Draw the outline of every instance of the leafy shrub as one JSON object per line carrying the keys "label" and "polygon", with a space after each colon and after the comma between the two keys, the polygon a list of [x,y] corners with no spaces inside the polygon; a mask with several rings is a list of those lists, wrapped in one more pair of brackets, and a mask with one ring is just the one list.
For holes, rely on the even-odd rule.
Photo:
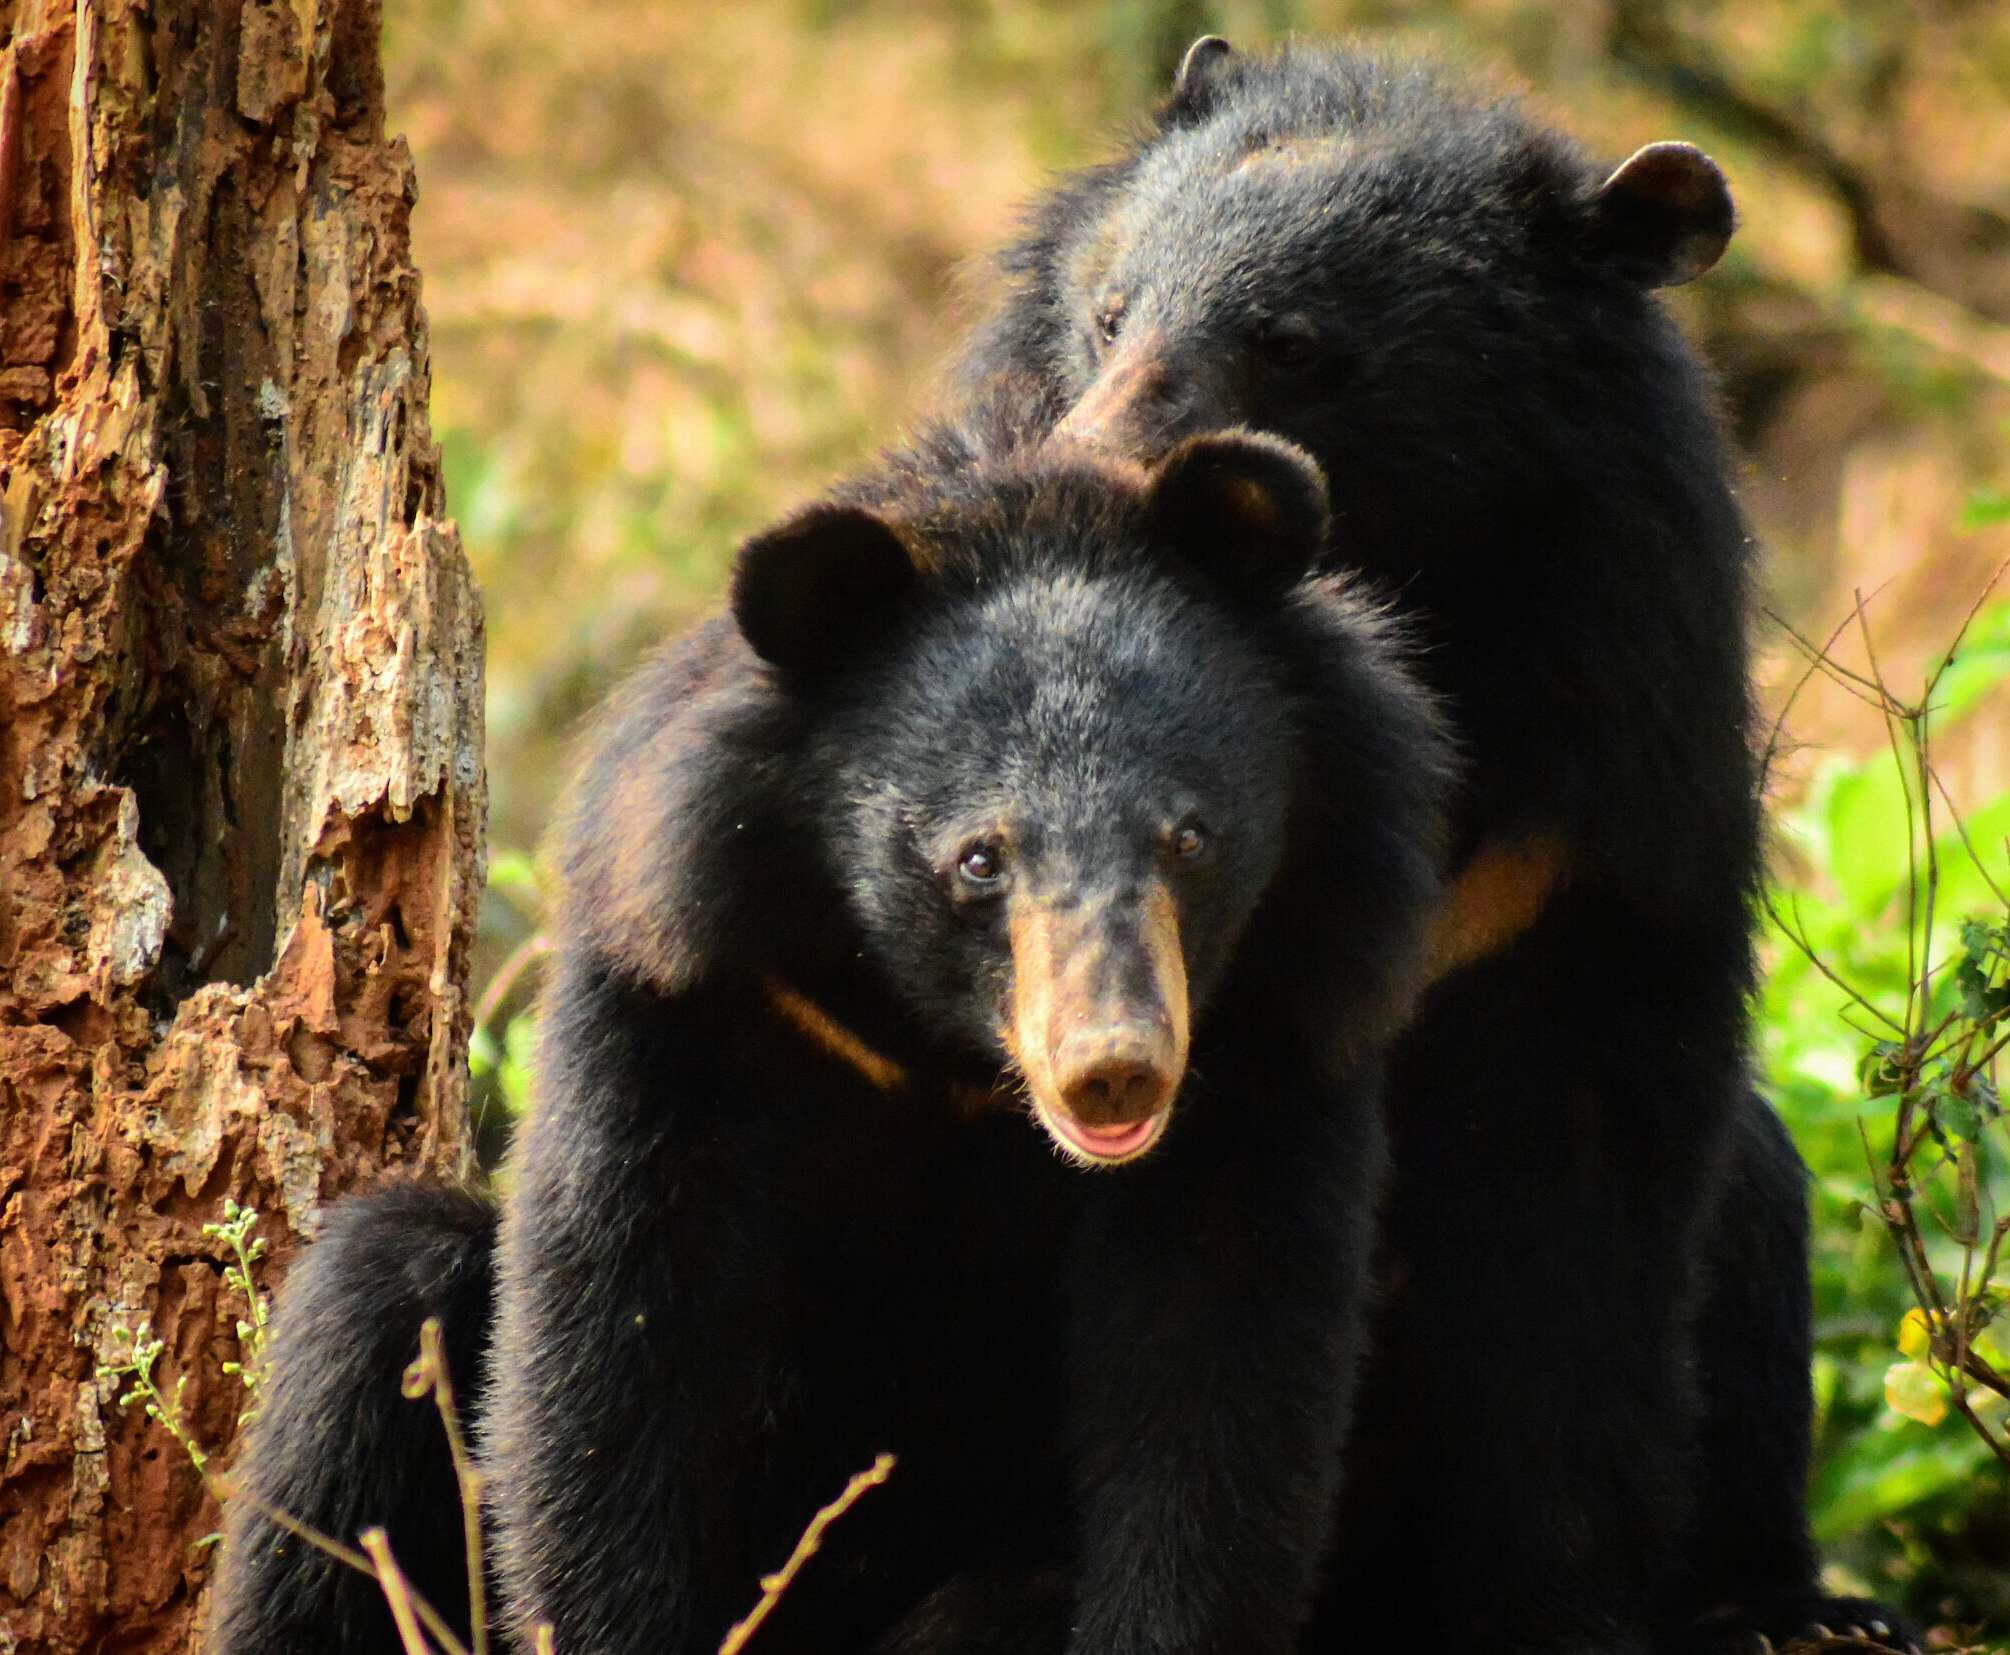
{"label": "leafy shrub", "polygon": [[1844,667],[1831,647],[1806,644],[1812,670],[1834,675],[1875,706],[1890,736],[1887,751],[1823,766],[1801,803],[1778,821],[1790,867],[1768,901],[1770,969],[1759,1008],[1759,1046],[1769,1085],[1814,1173],[1817,1453],[1813,1508],[1818,1532],[1858,1585],[1904,1597],[1916,1612],[1970,1638],[1978,1622],[2010,1619],[2005,1470],[2010,1460],[2010,1139],[1994,1080],[2010,1030],[2010,793],[1959,814],[1935,758],[1940,744],[1975,737],[1978,713],[2010,679],[2010,602],[1979,609],[1910,702],[1886,682],[1860,611],[1864,667]]}

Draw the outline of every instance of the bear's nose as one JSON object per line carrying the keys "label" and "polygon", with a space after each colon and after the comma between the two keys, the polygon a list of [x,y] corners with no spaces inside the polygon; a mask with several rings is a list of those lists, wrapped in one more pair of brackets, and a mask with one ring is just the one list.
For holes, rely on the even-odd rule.
{"label": "bear's nose", "polygon": [[1167,359],[1155,334],[1128,341],[1056,428],[1055,438],[1154,460],[1175,441],[1197,429],[1208,429],[1234,423],[1233,417],[1220,417],[1219,401],[1201,373]]}
{"label": "bear's nose", "polygon": [[1055,1077],[1063,1103],[1076,1119],[1091,1127],[1123,1126],[1152,1117],[1168,1103],[1175,1082],[1154,1048],[1161,1043],[1140,1034],[1127,1037],[1090,1037],[1067,1042],[1056,1056]]}

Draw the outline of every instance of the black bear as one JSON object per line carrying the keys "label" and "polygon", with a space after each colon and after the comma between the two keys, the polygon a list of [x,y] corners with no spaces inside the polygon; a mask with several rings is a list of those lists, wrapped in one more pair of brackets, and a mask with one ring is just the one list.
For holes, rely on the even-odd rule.
{"label": "black bear", "polygon": [[[1056,453],[986,464],[950,430],[908,466],[815,505],[742,548],[729,613],[648,665],[618,699],[572,801],[535,1108],[512,1151],[489,1318],[486,1224],[452,1192],[394,1191],[347,1208],[280,1297],[272,1391],[252,1434],[229,1539],[216,1647],[230,1654],[395,1648],[373,1587],[269,1524],[273,1508],[340,1535],[381,1521],[425,1588],[461,1607],[452,1480],[394,1393],[421,1314],[486,1351],[479,1429],[502,1617],[523,1648],[548,1623],[562,1655],[714,1651],[818,1506],[883,1450],[898,1456],[891,1480],[838,1523],[759,1632],[759,1651],[1053,1651],[1289,1655],[1313,1606],[1339,1478],[1383,1157],[1379,1056],[1407,1013],[1435,908],[1450,747],[1383,617],[1340,577],[1310,575],[1327,539],[1325,480],[1294,448],[1268,436],[1197,436],[1150,471]],[[1054,1569],[1033,1609],[974,1565]]]}
{"label": "black bear", "polygon": [[1750,548],[1705,375],[1651,292],[1707,271],[1731,238],[1734,212],[1721,172],[1692,146],[1658,143],[1607,169],[1504,98],[1462,87],[1428,64],[1306,44],[1252,57],[1211,36],[1194,44],[1154,124],[1118,158],[1069,177],[1037,204],[999,264],[1003,293],[959,363],[965,390],[1017,400],[1024,423],[1146,460],[1195,431],[1246,422],[1302,444],[1331,476],[1335,558],[1380,579],[1428,640],[1423,665],[1473,760],[1455,815],[1455,882],[1437,938],[1439,981],[1392,1064],[1395,1175],[1376,1353],[1359,1412],[1340,1554],[1313,1647],[1379,1635],[1517,1649],[1738,1649],[1824,1628],[1905,1640],[1888,1610],[1823,1596],[1803,1510],[1810,1417],[1804,1172],[1776,1116],[1748,1088],[1745,1009],[1761,825],[1745,666]]}

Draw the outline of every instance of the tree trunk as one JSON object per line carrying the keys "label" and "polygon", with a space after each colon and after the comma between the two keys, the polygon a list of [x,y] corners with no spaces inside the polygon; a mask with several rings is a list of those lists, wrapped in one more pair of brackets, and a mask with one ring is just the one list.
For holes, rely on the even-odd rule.
{"label": "tree trunk", "polygon": [[464,977],[481,875],[481,614],[455,529],[445,520],[427,415],[428,349],[406,234],[414,187],[408,151],[383,137],[376,0],[14,0],[0,51],[0,1652],[194,1650],[216,1507],[188,1456],[97,1370],[125,1354],[117,1329],[148,1317],[165,1345],[158,1374],[202,1442],[227,1442],[243,1392],[220,1364],[239,1355],[223,1246],[201,1233],[229,1197],[256,1208],[274,1251],[310,1228],[317,1203],[386,1165],[456,1170],[466,1161]]}

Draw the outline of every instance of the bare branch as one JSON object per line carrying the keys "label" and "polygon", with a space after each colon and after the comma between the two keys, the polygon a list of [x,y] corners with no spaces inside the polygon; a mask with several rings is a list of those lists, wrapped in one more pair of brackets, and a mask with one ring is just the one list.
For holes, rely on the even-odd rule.
{"label": "bare branch", "polygon": [[426,1317],[420,1328],[420,1356],[405,1369],[401,1386],[404,1397],[415,1400],[430,1394],[435,1402],[447,1439],[458,1488],[464,1531],[464,1545],[469,1593],[470,1633],[473,1655],[487,1655],[485,1580],[481,1527],[482,1477],[465,1445],[443,1348],[441,1323],[437,1317]]}
{"label": "bare branch", "polygon": [[1853,1002],[1901,1038],[1907,1033],[1906,1026],[1893,1018],[1873,1003],[1826,964],[1806,936],[1796,911],[1794,924],[1790,926],[1776,904],[1768,897],[1766,904],[1768,914],[1780,930],[1809,960],[1810,964]]}
{"label": "bare branch", "polygon": [[420,1630],[409,1589],[392,1556],[385,1530],[373,1526],[360,1534],[360,1543],[376,1567],[378,1581],[394,1619],[405,1655],[433,1655]]}
{"label": "bare branch", "polygon": [[1970,839],[1958,808],[1936,771],[1933,776],[1933,781],[1948,809],[1951,821],[1980,877],[1998,902],[2010,912],[2010,899],[1988,870],[1987,864]]}
{"label": "bare branch", "polygon": [[735,1625],[721,1645],[717,1655],[740,1655],[803,1565],[818,1549],[827,1528],[847,1512],[869,1489],[886,1483],[896,1463],[894,1455],[881,1453],[870,1468],[855,1475],[837,1498],[815,1514],[780,1571],[761,1580],[762,1596],[746,1619]]}
{"label": "bare branch", "polygon": [[1944,655],[1927,680],[1922,705],[1930,703],[1933,691],[1937,688],[1941,678],[1958,657],[1969,630],[2006,572],[2010,572],[2010,558],[2006,558],[1992,573],[1965,614],[1953,639]]}

